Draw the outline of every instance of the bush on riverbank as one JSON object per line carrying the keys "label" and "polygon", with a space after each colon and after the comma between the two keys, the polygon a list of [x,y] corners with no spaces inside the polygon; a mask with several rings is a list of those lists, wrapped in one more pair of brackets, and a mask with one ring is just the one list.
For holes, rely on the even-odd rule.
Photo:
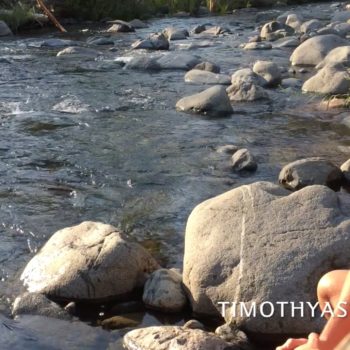
{"label": "bush on riverbank", "polygon": [[27,25],[27,24],[35,22],[34,12],[33,8],[26,4],[22,4],[21,2],[17,2],[17,4],[13,4],[12,6],[8,6],[8,8],[2,9],[0,11],[0,19],[6,22],[13,32],[17,32],[19,28]]}

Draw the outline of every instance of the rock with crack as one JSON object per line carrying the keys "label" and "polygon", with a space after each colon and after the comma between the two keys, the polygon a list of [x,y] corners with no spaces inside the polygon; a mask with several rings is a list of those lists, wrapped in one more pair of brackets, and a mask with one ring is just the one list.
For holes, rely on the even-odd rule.
{"label": "rock with crack", "polygon": [[29,262],[21,275],[21,279],[29,292],[40,293],[57,298],[73,300],[99,301],[128,295],[137,287],[142,287],[149,274],[158,268],[158,264],[145,249],[138,244],[131,242],[113,226],[95,222],[84,222],[79,225],[63,229],[55,233],[41,249]]}
{"label": "rock with crack", "polygon": [[267,300],[276,306],[278,301],[286,300],[297,303],[316,302],[315,291],[319,280],[324,273],[333,269],[349,267],[350,261],[349,253],[350,245],[349,235],[350,225],[350,197],[348,193],[335,192],[325,186],[315,185],[306,187],[296,192],[291,192],[277,185],[266,182],[259,182],[239,187],[199,204],[191,213],[186,226],[183,282],[187,289],[193,310],[196,314],[211,315],[221,315],[221,307],[218,303],[224,301],[240,301],[249,309],[255,305],[257,312],[249,316],[236,310],[236,316],[231,311],[226,314],[227,321],[231,324],[235,324],[248,334],[299,334],[318,331],[324,326],[324,320],[320,317],[318,310],[313,318],[310,310],[305,310],[304,317],[294,317],[290,307],[286,307],[284,317],[280,316],[278,305],[275,313],[266,321],[265,315],[271,311],[267,304],[262,315],[259,310]]}
{"label": "rock with crack", "polygon": [[239,347],[225,341],[220,338],[213,333],[209,333],[199,329],[192,329],[176,326],[160,326],[158,327],[151,327],[133,330],[128,333],[124,336],[124,346],[129,350],[195,350],[239,350]]}
{"label": "rock with crack", "polygon": [[177,102],[176,106],[176,110],[191,113],[202,114],[214,117],[219,117],[228,115],[233,113],[233,110],[224,86],[216,85],[206,90],[191,96],[184,97]]}
{"label": "rock with crack", "polygon": [[322,185],[327,186],[335,190],[339,189],[343,180],[343,175],[340,169],[331,162],[319,157],[314,157],[295,161],[285,166],[281,171],[279,175],[279,183],[286,188],[292,190],[298,190],[304,187],[314,185]]}

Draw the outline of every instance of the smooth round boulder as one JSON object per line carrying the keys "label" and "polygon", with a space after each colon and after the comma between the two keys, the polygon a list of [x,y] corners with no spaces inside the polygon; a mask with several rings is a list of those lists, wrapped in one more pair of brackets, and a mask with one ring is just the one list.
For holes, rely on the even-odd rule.
{"label": "smooth round boulder", "polygon": [[328,35],[323,35],[310,38],[305,41],[295,49],[291,56],[290,60],[293,65],[304,65],[315,66],[321,62],[326,56],[329,52],[335,48],[341,46],[345,46],[349,43],[344,39],[337,35],[330,34]]}
{"label": "smooth round boulder", "polygon": [[327,65],[342,64],[346,67],[350,67],[350,46],[340,46],[330,51],[326,56],[316,67],[316,69],[320,69],[326,66]]}
{"label": "smooth round boulder", "polygon": [[56,232],[33,258],[29,261],[20,278],[26,288],[33,293],[40,293],[57,298],[75,300],[97,301],[126,296],[137,287],[142,287],[149,274],[158,268],[158,264],[146,250],[137,243],[129,242],[126,237],[113,226],[95,222],[84,222],[76,226],[65,228]]}
{"label": "smooth round boulder", "polygon": [[193,69],[186,73],[185,77],[184,78],[185,82],[190,83],[198,84],[219,85],[230,85],[231,81],[231,80],[230,76],[222,74],[217,74],[207,71],[195,69]]}
{"label": "smooth round boulder", "polygon": [[[291,303],[285,307],[283,317],[277,303],[281,301],[293,302],[296,306],[307,302],[316,303],[317,299],[315,292],[319,279],[328,271],[349,266],[350,194],[333,191],[327,187],[318,185],[309,186],[296,192],[291,192],[275,184],[264,182],[257,183],[241,186],[199,204],[192,212],[187,222],[185,237],[184,272],[183,279],[193,310],[196,314],[212,316],[222,314],[223,305],[219,302],[228,302],[224,311],[228,323],[245,330],[248,335],[295,335],[321,331],[325,321],[321,317],[318,308],[313,318],[309,308],[305,308],[304,317],[292,312]],[[255,305],[257,312],[249,316],[242,312],[232,313],[231,306],[234,301],[241,302],[248,310]],[[264,315],[269,314],[271,305],[265,305],[263,316],[259,311],[264,302],[272,302],[275,312],[267,319]]]}
{"label": "smooth round boulder", "polygon": [[187,302],[187,298],[182,287],[182,276],[176,270],[160,269],[151,274],[147,280],[144,287],[143,297],[142,298],[145,305],[150,308],[167,312],[180,312],[185,306]]}
{"label": "smooth round boulder", "polygon": [[329,161],[318,157],[312,157],[314,158],[309,158],[298,160],[287,165],[282,169],[279,175],[279,183],[284,187],[290,190],[299,190],[307,186],[316,185],[323,185],[335,190],[339,189],[343,180],[343,175],[340,169]]}
{"label": "smooth round boulder", "polygon": [[286,19],[286,20],[285,24],[292,28],[296,31],[298,32],[299,31],[301,26],[303,22],[303,17],[297,14],[293,13],[290,13]]}
{"label": "smooth round boulder", "polygon": [[198,329],[193,329],[176,326],[160,326],[156,327],[151,327],[133,330],[127,333],[124,337],[124,346],[129,350],[195,350],[225,350],[232,349],[234,345],[223,340],[214,334]]}
{"label": "smooth round boulder", "polygon": [[193,66],[194,67],[202,61],[199,57],[185,53],[170,53],[168,54],[162,55],[157,61],[161,68],[161,69],[178,70],[183,70],[187,71],[193,69]]}
{"label": "smooth round boulder", "polygon": [[179,111],[191,113],[202,114],[215,117],[226,116],[233,113],[233,110],[225,88],[221,85],[217,85],[197,94],[191,96],[185,97],[179,100],[176,105],[176,109]]}
{"label": "smooth round boulder", "polygon": [[279,85],[281,83],[282,75],[281,71],[277,64],[271,61],[258,61],[254,64],[253,68],[253,72],[262,77],[266,82],[268,87],[275,87]]}
{"label": "smooth round boulder", "polygon": [[350,89],[350,75],[348,71],[341,65],[327,65],[318,71],[316,75],[315,75],[309,79],[303,84],[302,89],[305,92],[310,92],[328,95],[345,94],[349,93]]}
{"label": "smooth round boulder", "polygon": [[301,24],[300,28],[300,32],[303,34],[308,34],[308,33],[316,31],[323,27],[323,23],[319,20],[315,19],[312,19]]}
{"label": "smooth round boulder", "polygon": [[226,91],[227,91],[230,101],[239,102],[254,101],[264,99],[269,99],[269,96],[265,89],[260,86],[250,82],[246,83],[247,82],[242,82],[244,83],[229,86]]}
{"label": "smooth round boulder", "polygon": [[244,83],[252,83],[252,84],[264,87],[267,85],[267,81],[262,77],[254,72],[251,68],[242,68],[244,69],[240,69],[233,73],[232,77],[231,78],[231,84],[235,86],[238,86]]}

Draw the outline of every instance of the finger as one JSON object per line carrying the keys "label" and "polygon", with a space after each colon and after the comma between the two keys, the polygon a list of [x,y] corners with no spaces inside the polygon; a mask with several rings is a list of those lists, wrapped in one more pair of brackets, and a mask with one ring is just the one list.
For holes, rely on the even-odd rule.
{"label": "finger", "polygon": [[313,347],[317,348],[319,341],[319,335],[315,333],[311,333],[310,335],[309,333],[308,340],[308,344],[312,347]]}
{"label": "finger", "polygon": [[283,345],[276,348],[276,350],[293,350],[297,347],[306,344],[308,340],[304,338],[301,338],[297,339],[288,339]]}

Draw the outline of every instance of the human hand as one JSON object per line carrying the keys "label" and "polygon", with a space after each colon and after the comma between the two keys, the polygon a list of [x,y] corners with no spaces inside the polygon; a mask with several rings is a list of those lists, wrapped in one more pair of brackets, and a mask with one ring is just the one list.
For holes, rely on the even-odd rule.
{"label": "human hand", "polygon": [[319,350],[319,335],[315,333],[311,333],[308,338],[308,339],[303,338],[295,339],[288,339],[286,343],[281,346],[277,347],[276,350]]}
{"label": "human hand", "polygon": [[296,350],[320,350],[320,346],[319,335],[315,333],[311,333],[308,337],[308,338],[307,342],[303,345],[297,347]]}
{"label": "human hand", "polygon": [[306,344],[308,341],[308,339],[303,338],[299,338],[297,339],[289,339],[282,345],[276,348],[276,350],[293,350],[302,345]]}

